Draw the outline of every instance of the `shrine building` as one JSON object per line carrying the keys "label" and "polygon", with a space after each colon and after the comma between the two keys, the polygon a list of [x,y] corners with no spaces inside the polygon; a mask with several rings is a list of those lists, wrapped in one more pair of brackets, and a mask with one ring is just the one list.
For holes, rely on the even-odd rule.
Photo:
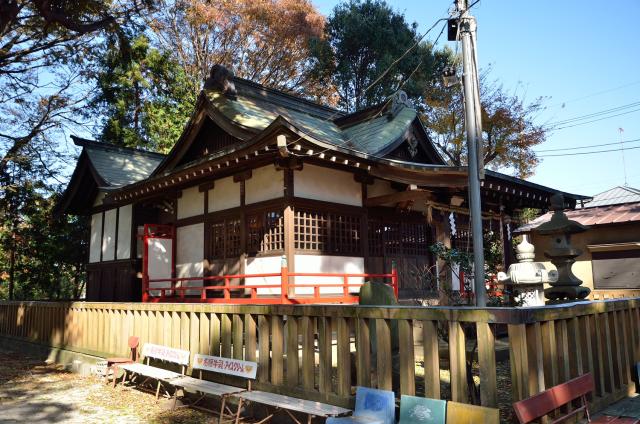
{"label": "shrine building", "polygon": [[[414,271],[434,264],[428,247],[437,241],[454,246],[470,246],[466,167],[448,166],[430,140],[416,113],[402,91],[383,104],[349,114],[233,76],[221,67],[215,67],[200,94],[188,125],[167,156],[74,137],[74,142],[83,149],[57,212],[90,216],[86,298],[90,301],[209,301],[244,299],[244,303],[279,302],[286,294],[288,303],[303,303],[304,298],[357,293],[358,285],[376,275],[389,276],[395,263],[399,296],[409,296],[420,284]],[[547,208],[550,196],[559,191],[486,169],[482,187],[483,224],[500,232],[508,243],[513,226],[508,219],[524,207]],[[586,197],[563,193],[569,209]],[[202,290],[203,286],[239,286],[239,290]],[[504,254],[509,262],[511,248]]]}

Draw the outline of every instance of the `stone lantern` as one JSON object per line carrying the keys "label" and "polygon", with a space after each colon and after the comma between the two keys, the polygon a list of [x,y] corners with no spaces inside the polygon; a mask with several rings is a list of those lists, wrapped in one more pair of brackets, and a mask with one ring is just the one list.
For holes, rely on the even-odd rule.
{"label": "stone lantern", "polygon": [[519,262],[510,265],[507,273],[502,272],[498,273],[498,281],[506,286],[510,286],[511,290],[515,293],[515,300],[522,306],[545,306],[544,293],[544,284],[553,281],[557,278],[557,272],[554,270],[548,272],[543,263],[533,261],[535,254],[534,246],[528,242],[526,235],[523,235],[523,239],[521,243],[516,246],[516,257]]}
{"label": "stone lantern", "polygon": [[544,290],[545,297],[553,303],[583,299],[590,293],[590,289],[581,285],[582,281],[575,276],[571,269],[576,257],[580,255],[582,251],[571,246],[571,235],[585,231],[589,228],[569,219],[563,211],[564,205],[563,195],[557,194],[551,197],[551,209],[553,213],[550,220],[533,229],[532,232],[552,238],[552,247],[544,252],[545,255],[557,269],[558,276],[556,281],[550,282],[550,287]]}

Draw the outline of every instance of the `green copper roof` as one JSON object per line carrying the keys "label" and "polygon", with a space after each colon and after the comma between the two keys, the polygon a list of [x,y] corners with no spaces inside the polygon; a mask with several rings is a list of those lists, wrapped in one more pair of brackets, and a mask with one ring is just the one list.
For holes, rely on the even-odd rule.
{"label": "green copper roof", "polygon": [[95,170],[108,186],[113,187],[117,187],[127,185],[147,178],[159,164],[165,155],[134,149],[124,148],[104,143],[88,140],[82,140],[75,143],[82,146]]}
{"label": "green copper roof", "polygon": [[345,117],[344,113],[307,102],[293,101],[281,93],[257,89],[241,80],[235,82],[239,92],[236,98],[232,99],[215,90],[205,90],[210,106],[238,125],[258,132],[264,130],[280,115],[300,130],[319,141],[353,149],[368,154],[376,154],[403,136],[407,129],[417,117],[415,110],[402,105],[394,118],[389,119],[389,115],[377,113],[374,117],[367,117],[345,128],[341,127],[334,122],[337,118]]}

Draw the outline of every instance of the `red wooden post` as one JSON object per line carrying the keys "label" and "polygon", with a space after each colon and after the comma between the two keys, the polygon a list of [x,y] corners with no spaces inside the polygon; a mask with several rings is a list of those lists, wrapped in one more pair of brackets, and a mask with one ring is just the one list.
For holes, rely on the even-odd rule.
{"label": "red wooden post", "polygon": [[148,224],[144,224],[142,238],[143,236],[143,261],[142,296],[142,302],[148,302],[149,298],[149,294],[148,287],[149,289],[148,274],[148,240],[147,236],[148,228]]}
{"label": "red wooden post", "polygon": [[230,299],[230,289],[229,291],[230,281],[229,279],[226,275],[224,281],[225,286],[224,291],[224,299]]}
{"label": "red wooden post", "polygon": [[287,258],[283,254],[281,261],[281,301],[283,304],[288,303],[288,291],[289,287],[288,281],[289,277],[288,273]]}
{"label": "red wooden post", "polygon": [[392,260],[392,278],[391,276],[392,285],[395,296],[397,300],[399,295],[398,282],[398,277],[397,266],[395,260]]}
{"label": "red wooden post", "polygon": [[349,275],[345,274],[343,276],[343,296],[346,298],[344,299],[348,298],[349,294],[348,285],[348,276]]}

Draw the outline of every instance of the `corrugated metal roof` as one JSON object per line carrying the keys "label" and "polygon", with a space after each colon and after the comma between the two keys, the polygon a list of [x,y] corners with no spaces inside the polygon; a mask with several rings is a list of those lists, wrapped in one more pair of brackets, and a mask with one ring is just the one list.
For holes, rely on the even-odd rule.
{"label": "corrugated metal roof", "polygon": [[622,204],[627,203],[640,202],[640,190],[630,187],[617,186],[604,192],[594,195],[593,200],[585,204],[585,208],[609,205]]}
{"label": "corrugated metal roof", "polygon": [[[568,218],[586,226],[595,226],[599,225],[623,223],[627,222],[640,221],[640,202],[617,205],[613,205],[587,208],[565,211]],[[522,226],[515,230],[516,233],[521,233],[528,232],[551,219],[552,212],[549,212]]]}
{"label": "corrugated metal roof", "polygon": [[120,148],[116,146],[94,142],[91,142],[82,144],[94,168],[110,187],[117,187],[127,185],[147,178],[160,163],[164,157],[164,155],[132,149]]}

